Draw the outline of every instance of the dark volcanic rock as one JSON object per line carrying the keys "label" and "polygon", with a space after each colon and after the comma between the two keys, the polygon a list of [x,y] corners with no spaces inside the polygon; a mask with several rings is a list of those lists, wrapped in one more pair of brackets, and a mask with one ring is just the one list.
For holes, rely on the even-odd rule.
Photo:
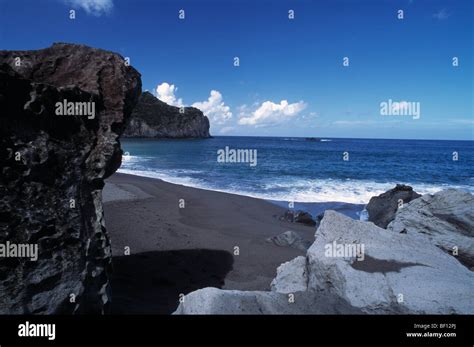
{"label": "dark volcanic rock", "polygon": [[126,137],[167,138],[206,138],[210,137],[209,130],[209,120],[201,111],[193,107],[184,107],[182,114],[179,107],[171,106],[161,101],[148,92],[144,92],[141,96],[137,105],[133,111],[130,123],[129,123],[123,136]]}
{"label": "dark volcanic rock", "polygon": [[290,222],[299,223],[304,224],[310,226],[314,226],[317,224],[316,223],[313,219],[311,214],[307,212],[299,210],[297,211],[287,210],[284,215],[280,217],[280,220]]}
{"label": "dark volcanic rock", "polygon": [[[140,73],[126,65],[124,59],[117,54],[80,45],[56,44],[46,49],[34,51],[0,51],[0,245],[9,243],[38,245],[38,261],[21,258],[0,258],[0,314],[103,313],[109,307],[108,274],[111,263],[111,250],[104,223],[101,197],[104,180],[120,166],[122,153],[118,139],[139,97],[141,90]],[[56,114],[56,102],[95,102],[95,117]]]}
{"label": "dark volcanic rock", "polygon": [[396,187],[378,196],[372,197],[366,207],[369,216],[368,220],[380,227],[387,228],[387,226],[395,217],[396,212],[398,208],[398,202],[401,198],[405,204],[421,196],[421,195],[413,191],[413,188],[409,186],[397,184]]}

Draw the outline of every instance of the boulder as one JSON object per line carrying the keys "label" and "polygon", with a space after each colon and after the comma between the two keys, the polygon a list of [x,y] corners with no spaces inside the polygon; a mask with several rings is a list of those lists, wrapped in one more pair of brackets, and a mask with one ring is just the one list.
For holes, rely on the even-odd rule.
{"label": "boulder", "polygon": [[[45,49],[33,51],[0,51],[0,196],[0,245],[11,244],[37,247],[39,258],[35,261],[24,258],[0,257],[0,314],[102,313],[107,311],[110,299],[108,273],[111,263],[111,250],[103,216],[101,192],[105,179],[120,166],[122,153],[118,139],[123,130],[141,92],[140,74],[115,53],[80,45],[59,43]],[[72,103],[71,113],[61,112],[58,104]],[[95,111],[86,116],[80,112],[82,105],[87,105]]]}
{"label": "boulder", "polygon": [[281,247],[292,247],[300,250],[305,251],[311,246],[311,242],[305,240],[297,233],[293,231],[287,231],[281,234],[265,239],[269,242]]}
{"label": "boulder", "polygon": [[317,224],[316,223],[313,219],[311,214],[307,212],[299,210],[298,211],[288,210],[287,210],[284,215],[280,217],[280,220],[290,222],[299,223],[304,224],[310,226],[314,226]]}
{"label": "boulder", "polygon": [[448,189],[431,195],[427,194],[422,197],[411,202],[398,210],[394,219],[388,226],[388,230],[398,233],[405,233],[415,237],[428,238],[431,242],[447,252],[454,255],[458,260],[472,270],[474,270],[474,196],[470,193],[454,189]]}
{"label": "boulder", "polygon": [[[393,233],[366,222],[353,220],[333,211],[326,211],[317,233],[316,240],[307,252],[308,288],[315,288],[336,295],[366,313],[455,314],[474,314],[474,273],[465,268],[454,258],[430,243],[427,238],[415,237],[409,234]],[[355,256],[349,250],[358,244],[362,250],[362,257]],[[347,251],[334,250],[334,243],[340,247],[347,247]]]}
{"label": "boulder", "polygon": [[141,96],[137,105],[133,111],[131,119],[122,137],[162,138],[209,138],[209,120],[199,109],[192,107],[185,107],[181,108],[169,105],[163,102],[148,92],[144,92]]}
{"label": "boulder", "polygon": [[244,314],[248,315],[265,314],[360,314],[360,311],[351,307],[345,302],[337,297],[315,292],[298,292],[287,294],[279,293],[275,291],[251,291],[223,290],[211,287],[207,287],[187,294],[182,300],[177,309],[173,314],[222,314],[227,315]]}
{"label": "boulder", "polygon": [[389,223],[394,219],[395,214],[398,209],[400,199],[405,204],[421,196],[421,195],[413,191],[413,188],[409,186],[397,184],[396,187],[378,196],[372,197],[366,207],[368,214],[368,220],[372,222],[379,227],[386,228]]}
{"label": "boulder", "polygon": [[277,268],[277,274],[276,278],[272,281],[271,286],[271,290],[276,292],[285,294],[298,292],[307,290],[308,279],[306,265],[306,257],[300,256],[290,261],[284,263]]}

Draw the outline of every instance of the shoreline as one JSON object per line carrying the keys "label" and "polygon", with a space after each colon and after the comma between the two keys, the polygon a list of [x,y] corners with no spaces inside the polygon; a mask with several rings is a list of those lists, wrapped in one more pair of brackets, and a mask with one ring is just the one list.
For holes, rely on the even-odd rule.
{"label": "shoreline", "polygon": [[[280,206],[287,205],[290,200],[285,201],[280,199],[273,199],[256,195],[253,195],[231,191],[222,190],[216,188],[204,187],[176,182],[169,181],[161,177],[154,177],[150,174],[143,174],[144,171],[138,171],[131,174],[132,170],[128,170],[125,172],[119,169],[114,175],[126,175],[147,178],[160,181],[179,186],[196,189],[232,195],[261,200]],[[358,206],[362,208],[357,212],[360,212],[368,202],[360,203],[347,201],[331,200],[326,200],[322,201],[293,201],[294,205],[294,209],[300,209],[313,214],[316,213],[308,208],[308,206],[313,205],[318,205],[335,206],[336,210],[340,206],[346,205],[347,206]],[[376,191],[373,196],[378,194]],[[393,186],[390,183],[389,186]],[[317,211],[321,209],[316,209]]]}

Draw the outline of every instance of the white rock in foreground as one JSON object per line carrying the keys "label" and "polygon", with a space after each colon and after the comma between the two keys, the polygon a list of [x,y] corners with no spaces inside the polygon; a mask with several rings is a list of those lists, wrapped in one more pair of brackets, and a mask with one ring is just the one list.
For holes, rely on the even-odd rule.
{"label": "white rock in foreground", "polygon": [[287,299],[282,295],[275,292],[253,291],[223,290],[215,288],[209,287],[192,292],[185,296],[183,301],[173,314],[270,314],[287,313],[290,307],[287,303]]}
{"label": "white rock in foreground", "polygon": [[277,268],[277,274],[276,278],[272,281],[271,286],[271,290],[280,293],[288,294],[307,290],[307,286],[308,278],[306,266],[306,257],[299,256],[288,262],[284,263]]}
{"label": "white rock in foreground", "polygon": [[173,314],[343,314],[341,313],[351,314],[360,313],[360,311],[353,308],[339,298],[322,293],[318,293],[313,291],[299,292],[288,294],[284,294],[271,291],[249,291],[225,290],[209,287],[192,292],[185,296],[183,301]]}
{"label": "white rock in foreground", "polygon": [[[463,266],[453,257],[431,244],[427,238],[414,237],[408,234],[393,233],[366,222],[356,221],[332,211],[327,210],[317,232],[316,240],[307,252],[309,275],[308,287],[321,289],[345,299],[348,303],[367,313],[424,313],[431,314],[474,313],[474,273]],[[335,241],[339,244],[359,244],[364,246],[364,260],[359,261],[354,258],[329,257],[325,255],[327,245]]]}
{"label": "white rock in foreground", "polygon": [[451,252],[457,248],[458,254],[458,259],[462,261],[467,267],[474,267],[474,196],[467,192],[453,189],[449,189],[437,193],[433,195],[428,194],[412,201],[403,207],[398,209],[394,220],[388,225],[387,229],[396,232],[415,236],[428,237],[431,242],[445,250]]}

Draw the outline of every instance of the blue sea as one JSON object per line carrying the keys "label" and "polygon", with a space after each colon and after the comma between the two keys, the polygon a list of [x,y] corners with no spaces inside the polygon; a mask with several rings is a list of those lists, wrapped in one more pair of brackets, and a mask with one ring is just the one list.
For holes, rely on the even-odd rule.
{"label": "blue sea", "polygon": [[[326,138],[319,141],[309,141],[304,138],[278,137],[217,137],[209,139],[175,140],[122,139],[122,147],[125,153],[119,172],[157,178],[176,184],[249,196],[274,201],[294,201],[303,206],[308,203],[335,202],[358,204],[366,204],[372,196],[380,194],[400,183],[411,185],[419,193],[433,193],[449,187],[459,188],[474,193],[474,141],[402,140]],[[255,166],[245,163],[218,162],[218,150],[231,149],[243,149],[256,150],[257,161]],[[458,160],[453,160],[453,152],[457,152]]]}

